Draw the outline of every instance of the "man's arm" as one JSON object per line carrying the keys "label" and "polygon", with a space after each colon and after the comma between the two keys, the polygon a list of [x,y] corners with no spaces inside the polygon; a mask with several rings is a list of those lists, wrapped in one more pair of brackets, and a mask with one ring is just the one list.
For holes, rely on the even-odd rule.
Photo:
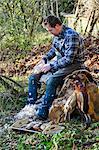
{"label": "man's arm", "polygon": [[51,69],[53,70],[57,70],[57,69],[66,67],[68,65],[73,63],[75,56],[76,56],[79,49],[79,36],[77,35],[68,35],[70,36],[66,37],[64,45],[65,47],[64,57],[60,58],[62,59],[57,60],[52,63],[50,63]]}
{"label": "man's arm", "polygon": [[46,64],[47,60],[50,60],[55,57],[56,53],[55,52],[55,48],[53,46],[49,51],[43,58],[43,59],[45,62]]}
{"label": "man's arm", "polygon": [[56,56],[55,49],[53,46],[46,55],[42,58],[45,64],[41,67],[42,72],[46,73],[47,72],[51,69],[51,67],[49,63],[46,62],[49,60],[50,60]]}

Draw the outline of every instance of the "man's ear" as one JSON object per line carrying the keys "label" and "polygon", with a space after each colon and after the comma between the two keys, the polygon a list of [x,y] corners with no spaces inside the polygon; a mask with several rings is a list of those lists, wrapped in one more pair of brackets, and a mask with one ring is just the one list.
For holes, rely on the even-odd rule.
{"label": "man's ear", "polygon": [[59,29],[60,25],[58,24],[56,24],[55,28],[58,29]]}

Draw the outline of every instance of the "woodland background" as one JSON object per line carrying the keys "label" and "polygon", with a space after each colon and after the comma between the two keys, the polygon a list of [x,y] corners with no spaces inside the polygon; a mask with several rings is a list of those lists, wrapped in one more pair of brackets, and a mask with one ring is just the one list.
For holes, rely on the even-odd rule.
{"label": "woodland background", "polygon": [[[9,132],[8,127],[14,122],[13,117],[25,104],[27,93],[28,76],[31,74],[32,70],[35,65],[45,53],[49,50],[52,36],[45,31],[42,26],[42,18],[50,14],[58,16],[63,22],[69,26],[71,26],[76,30],[80,32],[83,37],[85,41],[86,55],[86,59],[90,61],[89,69],[90,68],[97,80],[97,67],[97,61],[99,45],[98,39],[99,35],[99,21],[98,23],[99,15],[99,0],[60,0],[62,1],[57,0],[2,0],[0,3],[0,134],[1,138],[0,142],[2,150],[8,150],[12,149],[25,150],[35,149],[39,150],[43,149],[48,150],[54,150],[55,148],[61,150],[70,150],[76,147],[76,149],[87,149],[98,150],[99,146],[99,134],[98,130],[99,126],[99,123],[93,123],[89,129],[83,132],[80,130],[81,126],[81,123],[74,121],[66,124],[66,129],[63,133],[51,136],[46,136],[41,134],[27,135],[17,134],[14,132]],[[15,83],[11,81],[14,79]],[[16,84],[19,83],[20,85]]]}

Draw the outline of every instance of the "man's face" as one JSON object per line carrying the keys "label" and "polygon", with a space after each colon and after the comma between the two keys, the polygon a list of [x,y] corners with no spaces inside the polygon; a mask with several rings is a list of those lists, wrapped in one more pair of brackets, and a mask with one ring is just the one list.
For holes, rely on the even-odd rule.
{"label": "man's face", "polygon": [[60,31],[60,25],[56,24],[56,26],[55,27],[51,27],[48,23],[45,28],[46,28],[47,31],[56,36],[59,35]]}

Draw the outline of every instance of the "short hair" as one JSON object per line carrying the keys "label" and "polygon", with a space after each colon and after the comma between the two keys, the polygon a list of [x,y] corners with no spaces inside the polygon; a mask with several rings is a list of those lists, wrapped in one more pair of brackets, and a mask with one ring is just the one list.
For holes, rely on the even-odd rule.
{"label": "short hair", "polygon": [[51,15],[50,15],[44,19],[43,22],[45,26],[48,24],[52,27],[55,27],[56,25],[57,24],[62,25],[62,23],[58,17]]}

